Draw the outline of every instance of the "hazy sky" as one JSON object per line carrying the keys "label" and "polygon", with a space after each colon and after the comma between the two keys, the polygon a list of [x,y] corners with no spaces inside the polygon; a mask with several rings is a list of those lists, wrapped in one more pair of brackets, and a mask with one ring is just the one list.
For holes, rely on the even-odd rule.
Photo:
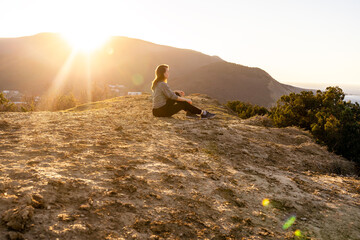
{"label": "hazy sky", "polygon": [[14,37],[35,34],[41,32],[92,32],[98,35],[114,35],[138,38],[160,44],[183,48],[193,49],[209,55],[216,55],[227,61],[264,69],[277,80],[283,83],[296,83],[328,85],[341,85],[352,84],[360,86],[360,0],[212,0],[183,0],[179,1],[151,0],[130,0],[126,1],[116,0],[85,1],[79,0],[0,0],[0,37]]}

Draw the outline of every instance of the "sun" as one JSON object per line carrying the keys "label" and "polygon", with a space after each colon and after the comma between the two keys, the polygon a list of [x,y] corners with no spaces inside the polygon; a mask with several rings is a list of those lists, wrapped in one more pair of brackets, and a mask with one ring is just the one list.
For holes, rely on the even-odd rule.
{"label": "sun", "polygon": [[72,48],[76,51],[87,53],[90,53],[96,50],[105,44],[110,38],[110,36],[106,34],[99,33],[94,31],[94,32],[75,31],[73,32],[61,33],[61,34],[66,41],[70,44]]}

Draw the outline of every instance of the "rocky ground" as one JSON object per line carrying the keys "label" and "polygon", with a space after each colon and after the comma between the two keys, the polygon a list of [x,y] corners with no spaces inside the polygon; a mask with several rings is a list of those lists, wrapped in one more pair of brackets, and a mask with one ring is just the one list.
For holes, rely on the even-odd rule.
{"label": "rocky ground", "polygon": [[0,239],[326,239],[360,239],[360,178],[356,177],[353,164],[329,152],[324,147],[317,145],[308,133],[295,128],[275,129],[267,119],[259,117],[243,121],[239,119],[216,101],[202,95],[192,95],[193,104],[217,113],[217,118],[210,120],[186,119],[184,113],[180,113],[171,118],[154,118],[151,113],[151,98],[147,94],[140,96],[127,96],[81,106],[62,112],[0,113]]}

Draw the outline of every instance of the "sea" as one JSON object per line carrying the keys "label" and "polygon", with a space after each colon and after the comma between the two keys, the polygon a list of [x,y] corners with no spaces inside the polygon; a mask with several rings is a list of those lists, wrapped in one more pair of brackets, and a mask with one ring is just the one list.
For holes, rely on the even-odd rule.
{"label": "sea", "polygon": [[343,100],[348,101],[350,100],[353,104],[354,103],[356,102],[360,104],[360,95],[345,95],[345,99]]}

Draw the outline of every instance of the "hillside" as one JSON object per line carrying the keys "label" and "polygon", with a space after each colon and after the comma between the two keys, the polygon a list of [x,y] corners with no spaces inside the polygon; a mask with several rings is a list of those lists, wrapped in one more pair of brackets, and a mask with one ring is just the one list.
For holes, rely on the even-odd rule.
{"label": "hillside", "polygon": [[[150,83],[154,77],[154,71],[157,65],[165,62],[169,64],[174,68],[172,71],[174,75],[180,74],[187,71],[192,71],[201,66],[222,60],[218,57],[209,56],[192,50],[181,49],[159,45],[144,41],[125,37],[113,37],[100,49],[94,52],[89,59],[87,55],[82,53],[77,54],[71,58],[72,49],[60,35],[51,33],[42,33],[37,35],[18,38],[14,38],[0,39],[0,89],[15,89],[37,94],[42,94],[51,84],[67,60],[71,63],[66,75],[64,88],[72,90],[76,92],[83,88],[87,81],[88,74],[87,69],[91,68],[91,80],[100,84],[105,83],[114,83],[125,84],[130,91],[149,91],[150,87]],[[139,76],[141,81],[133,82],[135,76]]]}
{"label": "hillside", "polygon": [[83,93],[84,86],[88,86],[88,81],[94,82],[101,86],[105,84],[118,84],[125,85],[127,91],[135,91],[150,92],[150,86],[153,79],[156,66],[163,63],[169,64],[171,69],[171,76],[168,83],[174,83],[174,88],[186,88],[187,93],[204,93],[223,102],[230,100],[242,100],[269,107],[274,104],[280,96],[294,91],[299,92],[304,89],[292,87],[279,83],[268,74],[259,68],[252,68],[227,62],[216,56],[211,56],[191,50],[159,45],[141,40],[124,37],[113,37],[100,49],[90,56],[80,53],[73,55],[70,47],[59,35],[50,33],[43,33],[38,35],[19,38],[0,39],[0,90],[19,90],[28,94],[42,95],[54,84],[59,84],[54,80],[61,76],[61,91],[71,91],[78,95]]}
{"label": "hillside", "polygon": [[[328,239],[360,239],[360,179],[353,175],[353,164],[317,145],[308,133],[294,128],[280,129],[262,126],[261,119],[240,120],[216,101],[204,95],[191,95],[195,105],[217,113],[217,118],[210,120],[188,120],[182,112],[171,118],[154,118],[151,114],[151,100],[149,95],[127,96],[81,106],[62,112],[0,113],[0,214],[1,218],[0,233],[1,239],[39,239]],[[286,219],[296,215],[295,223],[286,230],[282,228]],[[300,230],[303,238],[294,237],[294,230]],[[269,199],[269,205],[262,206],[263,199]],[[335,176],[335,172],[344,174]]]}
{"label": "hillside", "polygon": [[273,106],[280,97],[288,94],[291,92],[299,93],[302,89],[282,84],[273,79],[270,75],[261,69],[257,68],[252,68],[232,63],[224,62],[216,62],[202,67],[184,76],[176,77],[173,81],[174,89],[184,89],[185,92],[196,93],[204,93],[219,100],[220,102],[224,103],[227,101],[236,100],[248,102],[262,106],[269,107]]}

